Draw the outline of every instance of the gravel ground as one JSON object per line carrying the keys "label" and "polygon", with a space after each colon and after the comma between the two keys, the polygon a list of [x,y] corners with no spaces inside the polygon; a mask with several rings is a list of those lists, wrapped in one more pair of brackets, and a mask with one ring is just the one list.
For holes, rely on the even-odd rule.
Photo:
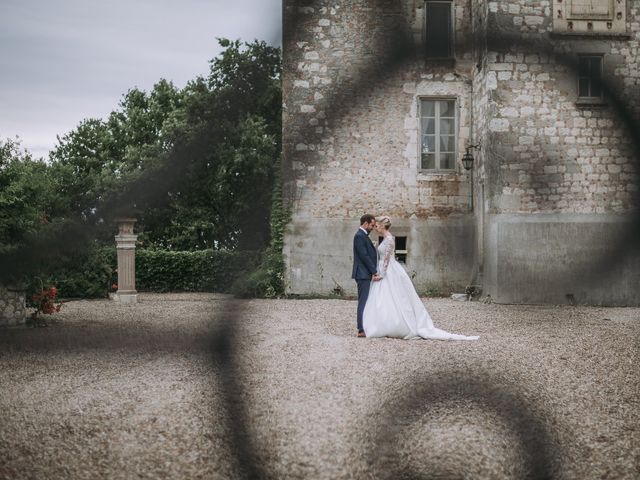
{"label": "gravel ground", "polygon": [[[482,336],[478,342],[445,342],[429,340],[363,339],[355,338],[355,300],[255,300],[242,302],[211,294],[143,294],[137,306],[123,306],[107,301],[76,301],[67,303],[46,329],[13,328],[0,330],[0,479],[236,478],[241,475],[270,478],[358,479],[363,478],[522,478],[529,476],[575,479],[640,479],[640,413],[638,380],[640,317],[639,308],[513,306],[455,302],[447,299],[424,300],[437,326],[450,331]],[[217,330],[235,325],[234,335],[225,343]]]}

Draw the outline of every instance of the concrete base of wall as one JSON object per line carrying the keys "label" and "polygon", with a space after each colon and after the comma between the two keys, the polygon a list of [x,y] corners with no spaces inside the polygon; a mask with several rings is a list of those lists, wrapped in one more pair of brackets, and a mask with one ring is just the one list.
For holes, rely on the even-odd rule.
{"label": "concrete base of wall", "polygon": [[632,224],[628,217],[612,215],[568,214],[543,214],[537,215],[499,214],[488,215],[485,234],[484,284],[482,289],[498,303],[563,304],[571,303],[616,306],[640,305],[640,255],[630,251],[637,239],[628,238]]}
{"label": "concrete base of wall", "polygon": [[[348,295],[356,295],[356,284],[351,278],[353,255],[353,237],[359,226],[359,219],[293,218],[288,227],[285,237],[284,255],[287,266],[287,290],[293,294],[328,295],[340,290]],[[473,252],[475,232],[474,219],[472,214],[445,219],[415,219],[393,220],[392,233],[397,236],[406,236],[408,253],[406,267],[418,291],[423,293],[435,289],[444,293],[464,291],[464,287],[473,282]],[[371,240],[378,240],[372,232]]]}

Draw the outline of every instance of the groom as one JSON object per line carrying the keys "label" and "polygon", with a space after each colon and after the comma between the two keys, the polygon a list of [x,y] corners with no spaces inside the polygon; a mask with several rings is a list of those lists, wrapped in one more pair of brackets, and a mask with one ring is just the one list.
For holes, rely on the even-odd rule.
{"label": "groom", "polygon": [[368,235],[373,229],[376,223],[374,215],[366,214],[360,218],[360,227],[354,236],[353,245],[353,263],[352,278],[356,280],[358,295],[357,320],[358,337],[365,337],[362,320],[364,308],[368,297],[371,281],[377,281],[381,278],[377,272],[377,253],[375,248]]}

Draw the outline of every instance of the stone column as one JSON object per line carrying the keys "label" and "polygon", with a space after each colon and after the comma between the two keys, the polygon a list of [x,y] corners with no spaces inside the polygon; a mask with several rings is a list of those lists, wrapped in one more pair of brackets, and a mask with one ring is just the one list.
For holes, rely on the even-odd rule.
{"label": "stone column", "polygon": [[118,220],[119,234],[115,236],[117,247],[118,288],[113,298],[115,300],[125,304],[130,304],[137,303],[137,292],[135,288],[135,251],[137,235],[133,233],[133,227],[136,219],[127,218]]}

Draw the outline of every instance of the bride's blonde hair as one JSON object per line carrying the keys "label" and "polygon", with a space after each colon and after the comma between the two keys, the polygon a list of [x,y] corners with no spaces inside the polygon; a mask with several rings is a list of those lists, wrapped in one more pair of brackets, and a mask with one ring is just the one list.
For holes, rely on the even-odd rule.
{"label": "bride's blonde hair", "polygon": [[386,230],[390,230],[389,229],[391,225],[391,221],[389,217],[387,216],[378,216],[377,218],[376,216],[376,221],[384,226]]}

